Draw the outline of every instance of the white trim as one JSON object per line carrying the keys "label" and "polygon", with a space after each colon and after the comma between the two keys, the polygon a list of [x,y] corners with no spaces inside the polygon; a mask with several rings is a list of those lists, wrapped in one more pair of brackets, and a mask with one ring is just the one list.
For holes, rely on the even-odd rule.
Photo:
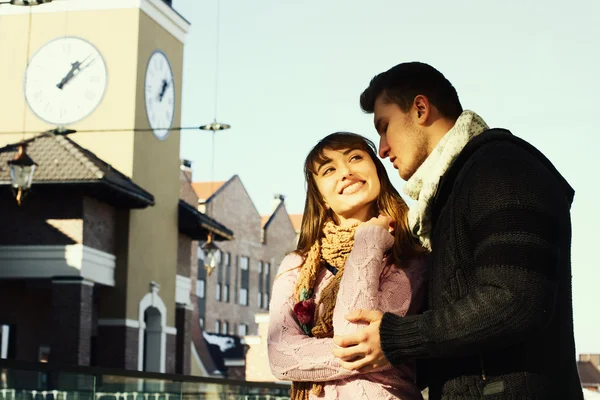
{"label": "white trim", "polygon": [[115,286],[114,274],[116,263],[116,256],[81,244],[74,245],[41,245],[19,246],[0,246],[0,278],[42,279],[51,278],[55,276],[66,276],[81,277],[93,282],[109,286]]}
{"label": "white trim", "polygon": [[54,280],[53,279],[52,284],[79,284],[94,287],[94,283],[86,280],[78,279],[61,279],[59,280]]}
{"label": "white trim", "polygon": [[152,19],[182,43],[185,43],[190,24],[170,7],[161,0],[142,0],[139,7]]}
{"label": "white trim", "polygon": [[164,332],[167,334],[173,335],[177,335],[177,329],[174,327],[167,326],[164,328]]}
{"label": "white trim", "polygon": [[192,282],[191,283],[191,278],[183,276],[178,274],[176,277],[176,303],[187,305],[192,303],[190,298]]}
{"label": "white trim", "polygon": [[136,329],[140,327],[139,321],[130,319],[98,319],[98,325],[101,326],[124,326],[133,328],[137,328]]}
{"label": "white trim", "polygon": [[158,294],[158,289],[153,288],[151,292],[146,294],[139,303],[139,318],[138,322],[140,326],[138,340],[138,370],[143,371],[144,351],[144,335],[145,331],[144,314],[147,308],[154,307],[158,309],[161,315],[161,334],[160,355],[160,369],[158,372],[164,373],[166,370],[165,366],[166,354],[166,330],[167,326],[166,322],[167,316],[167,309],[163,301]]}
{"label": "white trim", "polygon": [[246,364],[244,359],[225,359],[224,362],[225,366],[228,367],[236,367],[245,366]]}
{"label": "white trim", "polygon": [[5,15],[15,15],[32,13],[33,14],[39,14],[63,12],[126,9],[136,8],[142,11],[182,43],[185,43],[186,37],[190,27],[190,23],[170,7],[161,0],[62,0],[34,7],[0,7],[0,16]]}

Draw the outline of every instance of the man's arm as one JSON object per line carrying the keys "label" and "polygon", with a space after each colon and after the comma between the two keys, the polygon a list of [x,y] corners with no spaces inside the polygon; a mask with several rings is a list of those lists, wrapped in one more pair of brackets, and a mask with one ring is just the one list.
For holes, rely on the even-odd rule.
{"label": "man's arm", "polygon": [[[475,281],[474,288],[464,297],[445,308],[428,311],[421,315],[402,317],[388,313],[384,314],[379,329],[382,350],[389,361],[395,365],[414,358],[461,356],[476,353],[484,349],[500,348],[522,340],[547,326],[554,312],[556,293],[556,272],[561,241],[568,242],[563,236],[571,232],[560,221],[567,221],[570,204],[557,178],[531,154],[514,144],[505,142],[486,146],[473,155],[478,157],[465,177],[462,190],[467,190],[468,200],[464,215],[468,223],[474,258],[474,275],[467,278]],[[360,369],[368,364],[359,360],[352,363],[343,363],[344,368]],[[348,357],[352,348],[348,348],[339,356]],[[347,338],[349,343],[355,339]]]}

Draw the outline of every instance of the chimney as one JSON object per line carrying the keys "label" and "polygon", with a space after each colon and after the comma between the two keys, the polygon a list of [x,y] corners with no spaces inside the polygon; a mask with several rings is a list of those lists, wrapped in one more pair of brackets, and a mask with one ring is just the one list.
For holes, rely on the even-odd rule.
{"label": "chimney", "polygon": [[285,198],[285,195],[281,194],[276,194],[274,195],[272,211],[274,212],[280,204],[284,202]]}
{"label": "chimney", "polygon": [[190,160],[182,159],[180,161],[180,168],[184,175],[188,181],[188,182],[192,182],[192,163]]}

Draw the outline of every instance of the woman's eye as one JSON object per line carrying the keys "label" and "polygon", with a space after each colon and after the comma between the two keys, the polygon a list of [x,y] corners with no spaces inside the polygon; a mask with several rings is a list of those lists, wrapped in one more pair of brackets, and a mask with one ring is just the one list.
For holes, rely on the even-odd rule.
{"label": "woman's eye", "polygon": [[328,168],[323,171],[323,175],[326,175],[335,170],[333,169],[335,168]]}
{"label": "woman's eye", "polygon": [[357,155],[353,155],[350,159],[350,161],[358,161],[363,159],[364,158],[360,155],[356,154]]}

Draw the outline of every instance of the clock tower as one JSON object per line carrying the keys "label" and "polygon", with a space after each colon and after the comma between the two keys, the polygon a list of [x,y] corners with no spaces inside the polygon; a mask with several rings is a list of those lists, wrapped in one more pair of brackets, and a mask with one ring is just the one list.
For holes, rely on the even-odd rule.
{"label": "clock tower", "polygon": [[[105,341],[114,338],[114,343],[97,343],[101,347],[112,348],[110,356],[101,365],[132,369],[148,369],[160,372],[170,371],[169,358],[175,351],[175,307],[178,239],[179,166],[180,132],[171,128],[180,126],[183,50],[189,23],[164,0],[62,0],[35,7],[0,5],[0,131],[14,134],[0,134],[0,147],[35,135],[21,132],[40,132],[62,126],[79,132],[68,136],[125,175],[154,196],[155,206],[141,210],[123,211],[117,239],[120,251],[116,256],[115,287],[98,289],[112,291],[99,306],[98,327]],[[149,347],[157,348],[158,354],[150,361],[145,353]]]}

